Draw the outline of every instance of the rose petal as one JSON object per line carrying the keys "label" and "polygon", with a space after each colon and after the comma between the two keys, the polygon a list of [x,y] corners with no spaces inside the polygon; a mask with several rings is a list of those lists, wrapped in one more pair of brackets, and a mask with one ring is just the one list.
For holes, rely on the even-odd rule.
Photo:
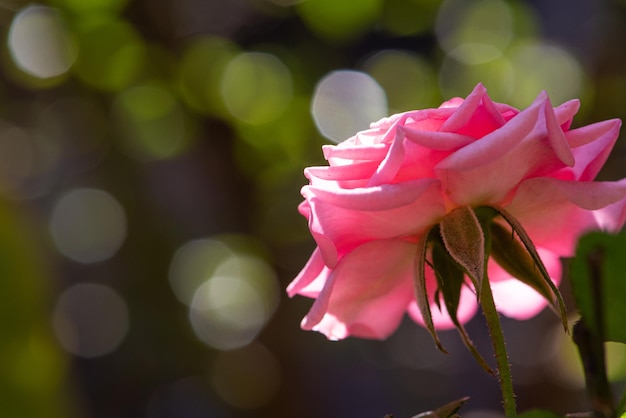
{"label": "rose petal", "polygon": [[309,259],[305,266],[292,282],[288,285],[287,290],[289,297],[292,297],[299,294],[317,278],[321,275],[326,266],[323,261],[319,248],[316,248]]}
{"label": "rose petal", "polygon": [[404,133],[402,130],[398,130],[393,127],[391,129],[395,139],[392,143],[388,153],[380,164],[376,172],[372,176],[368,182],[368,186],[376,186],[391,182],[396,175],[402,164],[404,157]]}
{"label": "rose petal", "polygon": [[560,105],[554,109],[555,116],[558,123],[565,132],[570,128],[574,116],[578,111],[580,107],[580,101],[577,99],[572,99]]}
{"label": "rose petal", "polygon": [[600,229],[610,232],[616,233],[621,230],[626,221],[626,198],[616,203],[609,205],[604,208],[593,211],[593,214]]}
{"label": "rose petal", "polygon": [[419,181],[393,185],[382,186],[376,191],[365,192],[366,196],[357,196],[349,191],[333,194],[316,190],[309,187],[305,193],[312,210],[309,220],[309,228],[319,247],[326,264],[333,268],[341,256],[362,243],[373,240],[400,237],[413,237],[445,214],[445,208],[437,181]]}
{"label": "rose petal", "polygon": [[618,182],[587,182],[565,181],[549,178],[538,178],[527,180],[519,186],[514,198],[507,209],[523,226],[536,245],[550,250],[560,256],[571,256],[578,238],[587,231],[601,228],[597,216],[604,217],[604,223],[621,226],[620,221],[613,218],[619,215],[621,206],[617,206],[613,212],[609,211],[592,212],[619,202],[622,206],[626,200],[626,179]]}
{"label": "rose petal", "polygon": [[331,190],[314,186],[303,186],[302,193],[305,199],[311,199],[316,196],[325,203],[331,204],[338,207],[360,211],[380,211],[389,210],[408,205],[412,203],[428,190],[439,185],[439,181],[435,179],[419,179],[402,183],[360,188],[358,189],[344,189],[338,188]]}
{"label": "rose petal", "polygon": [[[540,108],[544,105],[545,97],[540,96],[536,102],[531,106],[517,115],[509,121],[504,129],[500,129],[487,135],[463,148],[462,148],[440,163],[437,168],[441,170],[467,170],[488,164],[494,160],[506,154],[519,143],[525,139],[527,134],[531,132],[536,125]],[[522,154],[521,159],[525,159],[528,157]]]}
{"label": "rose petal", "polygon": [[566,132],[566,137],[572,149],[576,162],[575,166],[567,170],[573,173],[574,179],[582,181],[590,181],[594,179],[606,161],[618,137],[621,121],[617,119],[613,119],[586,126],[570,131]]}
{"label": "rose petal", "polygon": [[[544,101],[540,101],[531,113],[532,107],[519,114],[506,125],[506,129],[499,130],[457,151],[437,165],[435,169],[436,176],[442,180],[444,191],[454,203],[460,206],[497,205],[504,205],[517,185],[526,178],[552,173],[565,167],[545,139],[546,133],[545,123],[537,125],[539,111],[548,104]],[[502,144],[506,144],[508,148],[501,148]]]}
{"label": "rose petal", "polygon": [[328,166],[320,167],[309,167],[304,170],[305,177],[309,179],[311,185],[325,189],[351,189],[365,187],[371,176],[375,171],[378,165],[376,162],[364,162],[362,163],[356,163],[349,165]]}
{"label": "rose petal", "polygon": [[403,130],[407,139],[428,149],[446,151],[452,151],[467,145],[475,140],[473,137],[452,132],[425,131],[404,126],[404,127],[399,128]]}
{"label": "rose petal", "polygon": [[574,157],[564,133],[557,119],[549,98],[547,97],[544,108],[544,115],[548,138],[549,142],[557,157],[566,165],[570,167],[574,166],[575,162]]}
{"label": "rose petal", "polygon": [[344,165],[362,161],[364,162],[371,161],[380,162],[386,155],[390,144],[377,144],[365,146],[363,145],[340,145],[326,145],[322,147],[324,158],[328,161],[330,165]]}
{"label": "rose petal", "polygon": [[390,335],[398,326],[404,314],[406,307],[413,296],[412,287],[412,265],[416,250],[415,244],[394,240],[370,242],[354,249],[350,254],[346,255],[332,272],[324,288],[316,300],[311,310],[302,323],[303,328],[321,332],[331,339],[341,339],[350,335],[365,338],[383,339]]}
{"label": "rose petal", "polygon": [[489,133],[504,125],[505,121],[501,114],[497,109],[494,104],[486,93],[486,89],[480,82],[458,108],[456,112],[441,126],[440,130],[444,132],[453,132],[470,136],[476,138],[480,138]]}
{"label": "rose petal", "polygon": [[[531,287],[513,277],[492,260],[490,260],[488,266],[488,273],[492,291],[497,310],[504,315],[515,319],[522,320],[530,318],[536,315],[548,305],[548,301]],[[553,253],[542,248],[538,248],[538,252],[553,282],[558,286],[561,280],[562,268],[561,262],[559,257]]]}

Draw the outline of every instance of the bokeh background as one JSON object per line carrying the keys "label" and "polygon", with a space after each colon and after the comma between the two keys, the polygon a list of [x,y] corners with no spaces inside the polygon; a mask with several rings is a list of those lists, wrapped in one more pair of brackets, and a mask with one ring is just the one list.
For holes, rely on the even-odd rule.
{"label": "bokeh background", "polygon": [[[299,330],[299,322],[312,303],[304,298],[287,299],[284,289],[304,264],[314,246],[304,219],[296,212],[305,166],[323,164],[320,145],[341,141],[381,117],[399,111],[436,106],[450,97],[467,95],[480,80],[494,99],[524,108],[545,88],[555,104],[580,96],[583,105],[574,125],[626,116],[626,2],[587,0],[302,0],[52,0],[35,3],[18,0],[1,0],[0,117],[0,415],[9,417],[110,418],[282,417],[325,418],[408,417],[469,394],[463,417],[498,417],[500,401],[497,383],[478,368],[453,331],[441,335],[451,355],[439,354],[424,330],[407,320],[388,341],[326,341],[322,335]],[[580,369],[571,343],[550,311],[526,322],[503,320],[521,409],[544,407],[563,413],[586,409]],[[612,180],[626,176],[626,146],[622,137],[601,177]],[[626,372],[624,349],[608,346],[611,378],[621,389]],[[492,355],[480,314],[467,327],[488,359]]]}

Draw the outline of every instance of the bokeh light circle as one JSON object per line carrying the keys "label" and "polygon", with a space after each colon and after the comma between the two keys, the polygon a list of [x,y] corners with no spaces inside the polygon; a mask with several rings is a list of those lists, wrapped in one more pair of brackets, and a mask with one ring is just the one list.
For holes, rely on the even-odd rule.
{"label": "bokeh light circle", "polygon": [[238,53],[238,48],[232,41],[217,37],[198,37],[185,46],[179,65],[177,78],[182,100],[195,111],[202,113],[216,114],[223,117],[229,115],[220,92],[223,73],[226,67]]}
{"label": "bokeh light circle", "polygon": [[447,98],[454,97],[465,97],[479,82],[484,84],[488,90],[491,98],[499,102],[510,102],[514,97],[514,86],[517,74],[517,70],[514,66],[509,58],[505,56],[501,56],[495,59],[475,64],[469,64],[462,62],[451,56],[446,56],[442,63],[439,72],[439,85],[443,96]]}
{"label": "bokeh light circle", "polygon": [[86,188],[78,188],[70,191],[59,198],[55,204],[50,221],[50,230],[57,249],[68,258],[81,263],[92,263],[105,260],[113,256],[124,242],[126,235],[126,215],[121,205],[108,193],[101,190]]}
{"label": "bokeh light circle", "polygon": [[170,285],[176,297],[187,306],[191,306],[196,289],[212,276],[219,265],[228,257],[233,255],[232,250],[225,244],[219,240],[211,239],[198,239],[186,243],[177,250],[170,265],[169,276]]}
{"label": "bokeh light circle", "polygon": [[463,0],[446,0],[440,7],[435,29],[440,46],[450,55],[454,56],[457,60],[469,64],[484,62],[498,57],[509,44],[513,35],[511,10],[509,6],[503,0],[482,0],[471,2],[467,2]]}
{"label": "bokeh light circle", "polygon": [[132,87],[121,92],[117,97],[112,107],[112,121],[119,135],[117,144],[122,151],[134,159],[141,161],[158,160],[173,157],[185,150],[190,141],[189,135],[189,129],[183,109],[175,97],[166,89],[157,85],[144,84]]}
{"label": "bokeh light circle", "polygon": [[67,29],[58,11],[49,7],[32,5],[23,9],[15,15],[8,32],[7,39],[8,48],[15,65],[24,72],[35,77],[44,79],[61,76],[69,70],[76,58],[78,51],[76,42],[72,35]]}
{"label": "bokeh light circle", "polygon": [[244,52],[234,57],[225,68],[221,84],[221,96],[229,112],[238,119],[244,122],[255,125],[271,122],[281,116],[289,104],[292,98],[292,79],[290,71],[281,60],[271,54],[255,52]]}
{"label": "bokeh light circle", "polygon": [[384,50],[378,52],[366,60],[362,68],[377,81],[386,93],[390,114],[416,109],[430,108],[436,105],[439,100],[439,93],[433,69],[425,60],[407,51],[395,50]]}
{"label": "bokeh light circle", "polygon": [[63,9],[74,13],[83,15],[88,14],[112,14],[121,12],[129,1],[127,0],[49,0],[49,2]]}
{"label": "bokeh light circle", "polygon": [[388,115],[387,100],[384,90],[372,77],[362,72],[349,70],[340,70],[332,72],[319,81],[314,92],[312,104],[312,114],[317,127],[321,134],[332,141],[339,142],[350,137],[360,130],[367,129],[370,124]]}
{"label": "bokeh light circle", "polygon": [[256,256],[235,253],[225,257],[210,276],[195,291],[189,311],[189,319],[196,336],[207,345],[222,350],[230,350],[242,347],[252,342],[273,314],[279,304],[279,289],[276,275],[271,267],[264,261]]}
{"label": "bokeh light circle", "polygon": [[583,89],[584,75],[582,67],[578,60],[569,52],[561,46],[537,41],[521,43],[512,48],[509,54],[512,64],[515,69],[515,82],[513,83],[512,104],[521,107],[529,106],[540,91],[545,90],[554,104],[560,104],[567,100],[579,97]]}
{"label": "bokeh light circle", "polygon": [[94,21],[87,20],[77,33],[80,45],[80,53],[74,68],[78,76],[84,83],[96,89],[107,91],[119,91],[129,86],[139,75],[145,63],[146,55],[146,47],[142,38],[135,28],[128,22],[109,16],[107,18]]}
{"label": "bokeh light circle", "polygon": [[379,16],[384,4],[384,0],[360,0],[357,7],[352,1],[320,0],[313,1],[302,1],[296,5],[296,10],[299,15],[307,26],[313,31],[322,37],[333,40],[348,40],[357,36],[368,29]]}
{"label": "bokeh light circle", "polygon": [[129,326],[129,315],[126,303],[113,289],[108,286],[92,283],[80,283],[72,286],[64,291],[58,298],[53,315],[53,325],[57,338],[64,349],[73,354],[80,357],[91,358],[98,357],[112,352],[121,344],[128,332]]}

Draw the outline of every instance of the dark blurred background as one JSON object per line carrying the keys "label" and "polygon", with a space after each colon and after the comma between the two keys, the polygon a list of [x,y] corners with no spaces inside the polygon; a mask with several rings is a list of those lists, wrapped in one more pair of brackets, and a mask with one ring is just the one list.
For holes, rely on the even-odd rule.
{"label": "dark blurred background", "polygon": [[[303,266],[314,246],[304,219],[297,212],[303,167],[323,163],[320,146],[342,140],[384,115],[407,110],[435,106],[452,96],[465,96],[482,80],[493,99],[524,108],[545,88],[555,105],[579,96],[583,103],[574,125],[626,116],[626,1],[567,0],[535,1],[479,0],[51,0],[37,4],[19,0],[0,0],[2,47],[0,75],[0,416],[13,417],[174,418],[227,417],[379,418],[388,413],[404,418],[469,394],[463,417],[484,418],[501,416],[497,382],[480,370],[452,331],[441,335],[451,355],[439,354],[425,331],[408,319],[388,341],[328,341],[320,334],[300,331],[299,324],[313,301],[302,298],[288,299],[283,289]],[[541,406],[563,413],[587,408],[574,348],[550,311],[524,323],[504,319],[520,410]],[[626,146],[621,138],[601,177],[612,180],[626,176]],[[625,349],[609,345],[610,377],[620,389],[626,376]],[[478,315],[467,328],[488,359],[492,358],[482,318]]]}

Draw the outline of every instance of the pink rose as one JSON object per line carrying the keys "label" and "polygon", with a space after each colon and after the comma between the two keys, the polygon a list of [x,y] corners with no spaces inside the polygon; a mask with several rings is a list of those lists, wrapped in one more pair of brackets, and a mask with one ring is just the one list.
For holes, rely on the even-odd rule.
{"label": "pink rose", "polygon": [[[554,283],[558,285],[561,275],[560,257],[570,257],[581,234],[594,229],[619,230],[626,220],[626,179],[615,182],[593,182],[617,139],[621,122],[614,119],[570,130],[573,117],[579,108],[579,100],[571,100],[554,109],[545,93],[540,94],[533,104],[523,111],[492,101],[480,83],[465,100],[456,98],[443,103],[439,108],[406,112],[380,120],[342,143],[322,147],[329,166],[307,168],[304,173],[311,183],[301,189],[305,200],[298,209],[307,219],[317,246],[306,266],[288,287],[290,297],[297,294],[317,299],[302,323],[303,329],[320,331],[330,339],[341,339],[350,336],[383,339],[395,331],[406,311],[417,323],[424,324],[415,300],[413,285],[419,238],[455,208],[489,206],[503,207],[520,222],[534,243]],[[534,316],[546,306],[546,299],[511,275],[490,258],[488,275],[498,311],[509,317],[524,319]],[[433,300],[437,284],[431,269],[426,269],[426,282],[434,324],[439,329],[452,328],[453,324],[443,305],[441,311]],[[462,288],[457,315],[461,323],[467,322],[477,311],[476,293],[469,282]]]}

